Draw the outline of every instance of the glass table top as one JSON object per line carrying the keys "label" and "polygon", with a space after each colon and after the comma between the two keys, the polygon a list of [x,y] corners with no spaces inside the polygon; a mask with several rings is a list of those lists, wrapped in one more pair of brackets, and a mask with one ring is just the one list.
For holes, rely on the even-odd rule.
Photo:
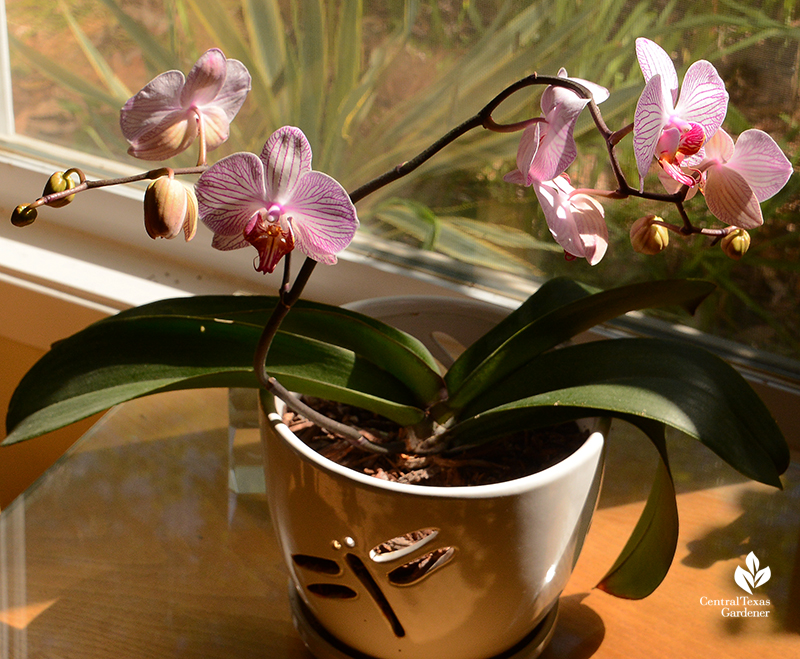
{"label": "glass table top", "polygon": [[[263,493],[231,489],[227,392],[221,389],[161,394],[119,406],[105,416],[25,493],[0,514],[0,659],[57,658],[212,657],[311,659],[292,625],[288,599],[288,577],[280,558]],[[636,476],[655,467],[655,452],[622,423],[612,430],[603,494],[586,545],[561,602],[555,636],[542,657],[800,657],[800,465],[793,461],[781,491],[744,480],[703,447],[681,437],[670,438],[682,528],[672,571],[655,594],[642,601],[621,601],[592,588],[613,562],[633,528],[647,493]],[[750,551],[759,560],[759,570],[770,567],[770,578],[748,595],[735,581],[736,568],[747,570]],[[255,430],[243,448],[259,453]]]}

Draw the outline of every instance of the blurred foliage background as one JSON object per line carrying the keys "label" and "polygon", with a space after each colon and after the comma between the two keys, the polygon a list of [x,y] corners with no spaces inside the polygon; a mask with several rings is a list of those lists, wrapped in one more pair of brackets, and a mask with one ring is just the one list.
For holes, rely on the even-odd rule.
{"label": "blurred foliage background", "polygon": [[[213,45],[246,64],[253,77],[253,90],[233,126],[232,138],[211,156],[212,160],[240,150],[259,152],[269,133],[284,124],[298,125],[307,135],[314,151],[314,168],[332,174],[350,190],[413,156],[517,79],[534,71],[554,75],[562,65],[571,74],[608,86],[612,97],[600,107],[612,129],[630,123],[643,81],[634,53],[634,38],[647,35],[672,54],[680,77],[692,61],[708,58],[718,69],[732,97],[725,126],[733,135],[753,126],[768,131],[796,165],[800,116],[797,106],[800,33],[795,0],[732,1],[600,0],[60,0],[45,12],[37,0],[7,2],[17,133],[142,166],[128,156],[118,126],[118,108],[156,74],[173,68],[187,72],[200,54]],[[594,269],[582,261],[568,262],[550,237],[533,192],[501,182],[513,167],[519,134],[503,135],[479,131],[451,146],[420,170],[358,204],[364,232],[425,250],[434,250],[479,272],[486,268],[536,280],[563,274],[604,287],[667,276],[703,276],[719,284],[718,294],[693,321],[699,329],[786,357],[799,358],[800,225],[797,175],[778,195],[764,204],[765,225],[753,233],[753,246],[743,262],[731,261],[705,239],[678,240],[656,258],[632,252],[627,231],[634,219],[651,212],[677,222],[674,209],[638,201],[604,202],[611,236],[609,255]],[[586,115],[577,128],[580,157],[568,171],[576,187],[605,189],[611,185],[604,149]],[[515,95],[501,107],[504,121],[539,114],[538,89]],[[694,222],[715,224],[700,197],[688,205]],[[625,171],[637,180],[629,137],[618,148]],[[173,165],[194,165],[195,154],[183,154]]]}

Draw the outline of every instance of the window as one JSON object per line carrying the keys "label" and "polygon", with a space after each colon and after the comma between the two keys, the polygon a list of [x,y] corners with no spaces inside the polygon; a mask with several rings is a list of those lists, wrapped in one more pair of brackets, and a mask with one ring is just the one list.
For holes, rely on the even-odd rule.
{"label": "window", "polygon": [[[692,60],[710,59],[726,82],[731,99],[726,125],[733,134],[757,126],[772,134],[793,162],[798,155],[797,62],[800,52],[794,4],[773,2],[715,3],[604,0],[588,2],[493,0],[441,3],[430,0],[249,0],[158,1],[70,0],[44,12],[34,3],[6,3],[13,107],[5,107],[8,164],[22,163],[41,180],[55,165],[29,164],[28,155],[62,164],[78,157],[97,173],[143,167],[128,156],[118,130],[118,107],[156,73],[173,67],[186,71],[199,54],[214,44],[247,64],[255,84],[230,140],[213,157],[239,150],[259,151],[268,133],[287,122],[303,127],[315,150],[315,168],[332,173],[349,189],[407,159],[480,106],[507,83],[532,71],[554,73],[563,65],[573,75],[605,84],[613,93],[602,109],[610,126],[629,123],[643,83],[632,46],[635,38],[646,34],[671,52],[681,77]],[[550,238],[532,191],[502,183],[503,174],[513,168],[517,137],[483,132],[456,143],[413,175],[381,191],[358,206],[364,229],[334,281],[320,282],[318,294],[337,302],[355,296],[359,263],[402,273],[411,264],[418,274],[484,294],[520,300],[543,278],[561,273],[602,286],[655,277],[696,276],[714,279],[720,291],[695,320],[679,320],[735,345],[735,353],[796,379],[800,314],[795,301],[800,287],[797,177],[762,207],[767,223],[753,234],[753,245],[745,260],[735,263],[700,239],[673,246],[655,258],[632,253],[626,231],[633,219],[647,213],[675,211],[635,202],[605,204],[612,239],[608,256],[594,269],[582,261],[568,263]],[[51,230],[19,239],[55,249],[89,234],[95,242],[80,256],[110,267],[147,262],[143,277],[181,290],[264,289],[264,280],[239,253],[212,253],[203,234],[189,245],[150,243],[137,224],[118,219],[138,216],[138,191],[113,191],[48,214]],[[569,173],[583,187],[603,188],[609,175],[600,145],[585,116],[578,125],[580,157]],[[508,118],[538,112],[536,95],[516,95],[502,107]],[[2,202],[7,209],[25,200],[18,195],[42,184],[26,180],[4,187]],[[626,171],[635,172],[629,138],[620,146]],[[378,293],[391,292],[392,280],[381,279]],[[702,202],[689,207],[694,217],[704,213]]]}

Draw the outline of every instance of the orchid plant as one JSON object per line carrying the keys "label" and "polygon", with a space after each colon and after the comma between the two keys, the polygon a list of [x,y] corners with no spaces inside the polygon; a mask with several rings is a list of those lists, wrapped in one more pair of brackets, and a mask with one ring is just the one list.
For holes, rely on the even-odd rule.
{"label": "orchid plant", "polygon": [[[270,274],[283,263],[283,276],[277,296],[215,296],[166,300],[118,313],[57,344],[24,376],[9,407],[6,444],[26,440],[136,397],[171,389],[219,386],[253,387],[277,395],[290,407],[366,451],[430,454],[455,451],[519,431],[590,416],[617,417],[638,426],[657,448],[661,459],[645,509],[633,535],[600,587],[620,597],[644,597],[656,588],[669,568],[677,543],[677,510],[665,439],[667,426],[697,438],[747,477],[779,487],[790,457],[784,438],[763,403],[735,369],[708,352],[683,343],[651,339],[624,339],[563,345],[578,334],[627,312],[662,305],[680,305],[692,312],[714,288],[707,282],[684,280],[646,282],[600,292],[566,279],[550,280],[508,317],[459,356],[445,373],[420,341],[374,319],[336,307],[301,300],[303,289],[318,263],[332,266],[358,230],[357,203],[369,195],[414,171],[447,146],[475,129],[521,133],[515,168],[504,177],[509,183],[533,188],[553,237],[569,257],[599,264],[608,247],[608,235],[602,202],[637,197],[674,205],[683,222],[677,226],[651,215],[632,224],[631,241],[636,250],[650,255],[667,248],[670,234],[707,236],[735,259],[746,252],[750,230],[764,222],[759,205],[787,183],[792,166],[768,134],[750,129],[734,142],[721,128],[728,104],[724,84],[711,64],[701,61],[690,66],[678,96],[677,74],[668,55],[651,40],[638,39],[635,47],[646,83],[631,124],[613,132],[597,107],[610,96],[606,89],[560,70],[556,76],[530,75],[506,87],[475,114],[410,159],[349,193],[330,175],[312,169],[312,148],[300,128],[285,126],[272,133],[260,154],[236,153],[209,166],[206,155],[224,141],[251,84],[246,67],[214,48],[203,55],[186,77],[176,70],[159,75],[124,105],[120,124],[135,157],[162,160],[199,144],[197,166],[179,169],[162,166],[125,179],[88,180],[77,168],[53,174],[39,199],[16,208],[11,219],[19,227],[35,221],[39,207],[59,207],[90,188],[150,180],[144,199],[144,225],[150,237],[194,236],[199,220],[213,232],[212,247],[224,251],[255,247],[254,269]],[[603,191],[574,188],[566,171],[579,155],[573,134],[577,118],[587,109],[605,144],[617,189]],[[403,445],[381,443],[372,435],[316,413],[297,394],[323,397],[369,409],[408,428]],[[505,99],[542,85],[541,115],[507,124],[493,118]],[[620,142],[632,133],[639,178],[637,187],[629,184],[615,153]],[[686,206],[699,190],[723,227],[693,225]],[[645,189],[655,167],[665,191]],[[307,257],[293,278],[291,266],[295,249]],[[178,179],[188,175],[199,175],[193,190]]]}

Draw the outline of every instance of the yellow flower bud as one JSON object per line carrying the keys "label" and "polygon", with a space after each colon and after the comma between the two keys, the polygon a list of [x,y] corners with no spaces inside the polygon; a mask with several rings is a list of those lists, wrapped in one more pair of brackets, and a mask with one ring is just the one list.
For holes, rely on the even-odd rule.
{"label": "yellow flower bud", "polygon": [[32,224],[35,220],[38,214],[36,208],[30,208],[28,205],[24,204],[16,207],[12,214],[11,219],[13,226],[22,227]]}
{"label": "yellow flower bud", "polygon": [[198,215],[198,205],[194,193],[181,182],[169,176],[165,175],[153,181],[146,190],[144,201],[144,211],[145,227],[149,236],[154,239],[159,237],[170,239],[175,237],[183,231],[186,241],[190,240],[196,232]]}
{"label": "yellow flower bud", "polygon": [[660,217],[653,215],[650,215],[637,219],[630,228],[630,238],[633,249],[637,252],[648,255],[653,255],[657,254],[666,248],[669,243],[669,230],[663,225],[656,223],[656,221],[662,221]]}
{"label": "yellow flower bud", "polygon": [[[51,175],[43,191],[42,196],[46,196],[51,194],[73,189],[76,185],[74,180],[63,172],[59,171]],[[57,208],[65,206],[73,200],[75,196],[74,194],[59,199],[48,204],[49,206]]]}
{"label": "yellow flower bud", "polygon": [[751,239],[749,234],[746,230],[738,228],[723,237],[720,243],[723,252],[729,257],[735,260],[740,260],[749,249]]}

